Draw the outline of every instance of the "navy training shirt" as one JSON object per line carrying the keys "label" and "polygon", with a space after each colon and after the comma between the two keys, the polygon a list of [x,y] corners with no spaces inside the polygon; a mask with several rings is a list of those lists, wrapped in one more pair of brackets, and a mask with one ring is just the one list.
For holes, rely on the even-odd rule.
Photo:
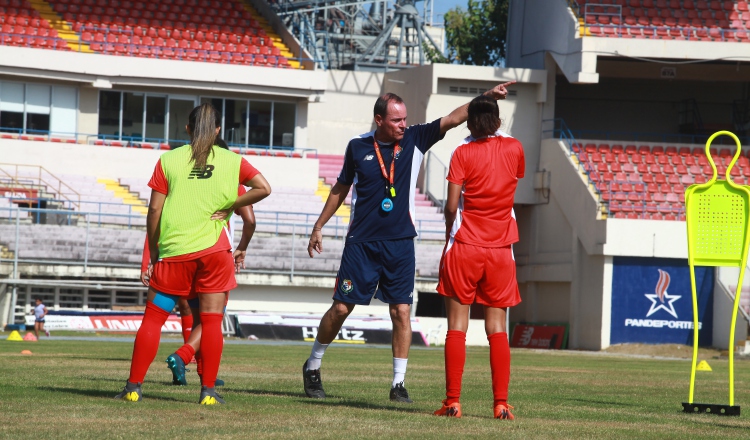
{"label": "navy training shirt", "polygon": [[[414,225],[415,217],[415,203],[414,198],[417,178],[424,155],[434,144],[443,138],[440,132],[440,118],[430,123],[414,125],[406,128],[403,138],[398,143],[401,149],[396,158],[394,184],[397,197],[391,197],[394,205],[390,212],[386,212],[381,209],[381,204],[386,195],[386,180],[382,173],[374,148],[374,131],[361,135],[350,140],[346,150],[344,164],[338,179],[341,184],[352,185],[351,212],[349,227],[346,239],[347,243],[410,238],[418,236]],[[390,175],[390,165],[393,158],[394,145],[379,145],[386,171]]]}

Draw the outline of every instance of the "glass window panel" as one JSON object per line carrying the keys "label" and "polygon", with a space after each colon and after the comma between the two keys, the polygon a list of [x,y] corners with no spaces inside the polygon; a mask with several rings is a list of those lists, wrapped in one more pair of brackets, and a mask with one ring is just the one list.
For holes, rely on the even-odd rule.
{"label": "glass window panel", "polygon": [[92,309],[111,309],[111,293],[107,291],[89,290],[88,299],[88,307]]}
{"label": "glass window panel", "polygon": [[0,131],[6,131],[18,133],[23,127],[24,116],[22,112],[0,111]]}
{"label": "glass window panel", "polygon": [[132,140],[142,140],[143,136],[143,117],[144,93],[123,93],[123,105],[122,136],[132,138]]}
{"label": "glass window panel", "polygon": [[168,136],[170,146],[175,147],[181,146],[190,143],[190,138],[186,130],[189,115],[194,107],[194,101],[190,100],[170,99],[169,133]]}
{"label": "glass window panel", "polygon": [[148,96],[146,103],[146,138],[150,140],[161,140],[165,138],[165,125],[166,103],[166,97]]}
{"label": "glass window panel", "polygon": [[227,143],[231,145],[244,146],[246,139],[247,100],[231,100],[227,99],[225,104],[224,127],[224,138]]}
{"label": "glass window panel", "polygon": [[271,109],[273,103],[269,102],[262,102],[250,101],[249,142],[250,146],[270,146],[270,141]]}
{"label": "glass window panel", "polygon": [[50,112],[51,87],[45,85],[27,84],[26,89],[26,112],[40,114],[49,114]]}
{"label": "glass window panel", "polygon": [[56,133],[65,134],[71,134],[76,132],[77,102],[77,91],[75,88],[54,86],[52,90],[51,126],[50,130]]}
{"label": "glass window panel", "polygon": [[120,106],[121,92],[104,91],[100,91],[99,100],[99,122],[98,133],[104,135],[119,135]]}
{"label": "glass window panel", "polygon": [[294,145],[294,133],[296,114],[296,104],[292,103],[282,103],[276,102],[274,106],[273,133],[273,146],[279,146],[292,148]]}
{"label": "glass window panel", "polygon": [[50,114],[41,114],[27,113],[26,130],[28,133],[41,132],[48,132],[50,127]]}
{"label": "glass window panel", "polygon": [[3,81],[0,85],[0,111],[23,112],[24,110],[24,84],[22,83],[9,82]]}

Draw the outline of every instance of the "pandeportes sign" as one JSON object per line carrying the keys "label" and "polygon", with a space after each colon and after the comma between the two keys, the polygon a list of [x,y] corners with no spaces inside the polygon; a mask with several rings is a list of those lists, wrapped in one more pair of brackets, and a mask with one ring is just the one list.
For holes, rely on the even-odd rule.
{"label": "pandeportes sign", "polygon": [[[643,258],[639,257],[613,257],[610,343],[667,343],[692,344],[693,332],[693,317],[689,266],[686,259]],[[695,271],[698,300],[700,340],[699,345],[706,346],[712,343],[714,268],[696,266]]]}

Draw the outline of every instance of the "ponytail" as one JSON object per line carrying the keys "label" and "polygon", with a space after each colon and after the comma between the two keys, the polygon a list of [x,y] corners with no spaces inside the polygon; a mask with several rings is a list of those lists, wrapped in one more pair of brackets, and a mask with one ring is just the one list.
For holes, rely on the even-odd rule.
{"label": "ponytail", "polygon": [[190,113],[188,123],[191,133],[192,160],[194,163],[194,168],[201,169],[205,169],[209,157],[213,152],[213,146],[217,140],[216,128],[220,127],[220,119],[219,114],[212,104],[208,103],[204,103],[199,106],[194,108]]}

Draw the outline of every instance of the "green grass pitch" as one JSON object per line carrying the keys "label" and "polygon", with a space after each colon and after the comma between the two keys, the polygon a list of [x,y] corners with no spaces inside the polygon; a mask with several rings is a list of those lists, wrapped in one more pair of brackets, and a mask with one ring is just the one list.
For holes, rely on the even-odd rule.
{"label": "green grass pitch", "polygon": [[[575,352],[513,351],[510,403],[515,406],[516,422],[493,420],[488,349],[468,348],[462,400],[464,419],[449,419],[432,416],[444,396],[443,349],[413,349],[410,355],[406,384],[415,404],[409,405],[391,403],[388,399],[391,376],[391,353],[389,349],[332,345],[323,362],[322,376],[329,398],[319,402],[304,397],[300,369],[309,352],[309,345],[226,344],[220,374],[227,384],[221,391],[228,404],[220,407],[202,407],[197,404],[199,388],[196,372],[188,372],[188,387],[171,387],[171,376],[163,360],[179,346],[175,338],[164,340],[143,387],[144,401],[136,404],[111,399],[122,388],[128,373],[132,344],[120,342],[45,340],[37,342],[8,342],[0,332],[0,437],[9,439],[86,438],[309,438],[452,438],[469,437],[515,439],[546,438],[652,438],[717,439],[750,438],[750,362],[736,362],[736,404],[742,405],[742,417],[681,414],[681,402],[688,398],[689,361],[623,357]],[[696,402],[727,403],[727,361],[709,359],[713,372],[698,372]],[[32,350],[33,355],[21,355],[23,349]]]}

